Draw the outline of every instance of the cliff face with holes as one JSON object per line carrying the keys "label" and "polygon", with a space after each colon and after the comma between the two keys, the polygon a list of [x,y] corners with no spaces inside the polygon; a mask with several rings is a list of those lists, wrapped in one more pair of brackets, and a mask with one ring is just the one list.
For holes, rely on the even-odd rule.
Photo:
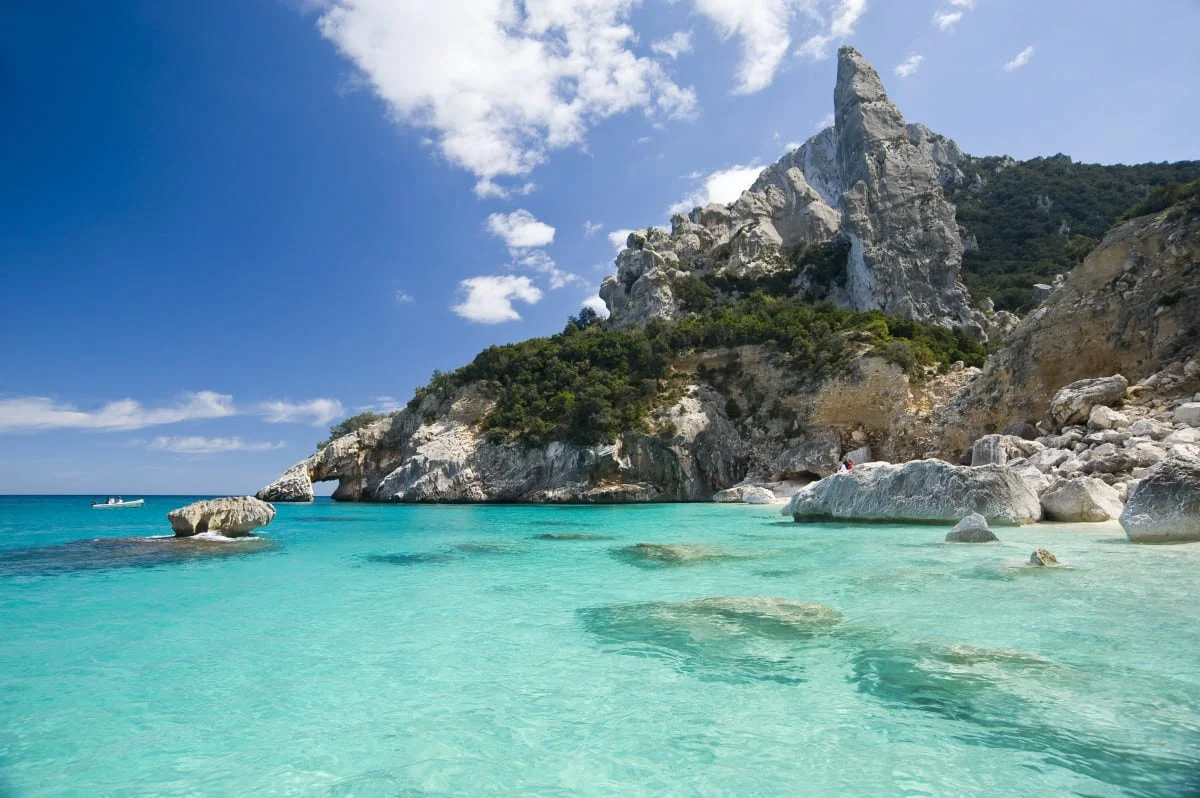
{"label": "cliff face with holes", "polygon": [[1135,219],[1112,230],[1043,305],[1027,316],[989,359],[981,375],[939,413],[938,433],[942,451],[949,454],[964,450],[981,435],[1041,421],[1056,390],[1076,380],[1122,373],[1133,384],[1165,370],[1179,371],[1200,352],[1200,213],[1194,204]]}

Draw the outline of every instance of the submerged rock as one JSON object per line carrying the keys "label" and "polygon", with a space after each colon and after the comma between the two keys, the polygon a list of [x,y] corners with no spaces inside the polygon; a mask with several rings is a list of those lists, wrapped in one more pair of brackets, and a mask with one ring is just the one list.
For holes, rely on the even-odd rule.
{"label": "submerged rock", "polygon": [[1048,520],[1064,522],[1100,522],[1115,519],[1121,514],[1123,507],[1118,491],[1098,478],[1083,476],[1070,479],[1045,492],[1041,497],[1043,510]]}
{"label": "submerged rock", "polygon": [[277,545],[269,539],[249,537],[234,541],[213,540],[204,538],[163,536],[165,537],[105,538],[76,541],[59,545],[0,551],[0,577],[49,575],[120,568],[151,568],[181,564],[217,558],[234,557],[274,550]]}
{"label": "submerged rock", "polygon": [[275,508],[270,504],[253,497],[230,497],[197,502],[169,512],[167,517],[176,536],[185,537],[211,532],[218,533],[225,537],[237,537],[251,534],[255,529],[269,524],[276,514]]}
{"label": "submerged rock", "polygon": [[1038,548],[1031,555],[1029,562],[1030,566],[1036,566],[1040,567],[1056,565],[1058,564],[1056,557],[1046,549]]}
{"label": "submerged rock", "polygon": [[639,543],[615,551],[614,556],[639,566],[647,567],[688,565],[706,561],[734,558],[740,556],[721,547],[699,544],[661,544]]}
{"label": "submerged rock", "polygon": [[532,536],[536,540],[553,541],[612,540],[610,536],[586,533],[545,533]]}
{"label": "submerged rock", "polygon": [[955,466],[938,460],[921,460],[902,464],[870,463],[855,467],[852,471],[838,473],[803,488],[792,497],[788,510],[796,521],[905,521],[951,523],[973,513],[983,516],[989,523],[1010,524],[1033,523],[1041,518],[1041,507],[1036,495],[1020,477],[1009,468],[993,465],[978,467]]}
{"label": "submerged rock", "polygon": [[991,531],[985,518],[977,513],[972,513],[960,521],[946,536],[945,542],[978,543],[994,542],[998,540],[995,534]]}
{"label": "submerged rock", "polygon": [[1200,458],[1176,455],[1162,462],[1134,487],[1119,519],[1130,541],[1152,543],[1179,542],[1200,540]]}

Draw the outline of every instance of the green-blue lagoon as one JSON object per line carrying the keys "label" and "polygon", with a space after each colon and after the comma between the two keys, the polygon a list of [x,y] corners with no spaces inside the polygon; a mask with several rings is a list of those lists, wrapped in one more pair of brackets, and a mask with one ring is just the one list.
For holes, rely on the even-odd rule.
{"label": "green-blue lagoon", "polygon": [[[1200,790],[1200,545],[1133,546],[1115,525],[1050,525],[998,530],[1001,544],[944,545],[945,528],[924,526],[795,525],[771,507],[688,505],[606,507],[283,505],[261,540],[172,541],[163,515],[186,498],[152,496],[143,510],[92,511],[83,497],[4,497],[0,499],[0,796],[118,795],[681,795],[1182,796]],[[1053,550],[1062,566],[1036,569],[1026,562],[1036,546]]]}

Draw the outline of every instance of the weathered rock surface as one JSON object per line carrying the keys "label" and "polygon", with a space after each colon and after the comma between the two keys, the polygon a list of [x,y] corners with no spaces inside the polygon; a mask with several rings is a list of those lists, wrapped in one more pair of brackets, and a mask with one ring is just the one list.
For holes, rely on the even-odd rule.
{"label": "weathered rock surface", "polygon": [[1049,414],[1051,421],[1060,426],[1087,422],[1096,407],[1112,405],[1124,398],[1129,385],[1128,380],[1119,374],[1111,377],[1093,378],[1076,381],[1060,389],[1051,400]]}
{"label": "weathered rock surface", "polygon": [[767,488],[759,486],[736,486],[713,494],[713,502],[724,503],[769,504],[775,502],[775,494]]}
{"label": "weathered rock surface", "polygon": [[310,469],[310,458],[293,466],[289,469],[274,482],[258,491],[255,497],[266,502],[304,503],[314,501],[314,492]]}
{"label": "weathered rock surface", "polygon": [[889,100],[876,70],[852,47],[841,47],[838,56],[838,76],[835,92],[835,126],[838,135],[837,156],[840,179],[845,188],[841,198],[842,220],[841,229],[851,245],[844,287],[832,295],[835,301],[858,310],[880,309],[909,318],[950,327],[964,327],[973,322],[966,291],[959,279],[963,250],[953,207],[942,194],[939,169],[928,149],[913,143],[899,109]]}
{"label": "weathered rock surface", "polygon": [[237,537],[249,535],[256,529],[269,524],[276,514],[275,508],[270,504],[253,497],[230,497],[196,502],[168,513],[167,517],[176,536],[187,537],[208,532],[218,533],[225,537]]}
{"label": "weathered rock surface", "polygon": [[1053,566],[1058,564],[1057,558],[1052,553],[1045,549],[1039,548],[1034,551],[1031,555],[1029,562],[1030,566],[1041,567]]}
{"label": "weathered rock surface", "polygon": [[834,520],[877,521],[952,522],[975,512],[991,523],[1024,525],[1041,519],[1041,507],[1037,497],[1017,474],[1003,466],[962,467],[935,460],[918,460],[899,465],[870,463],[858,466],[852,471],[838,473],[798,490],[787,508],[797,522]]}
{"label": "weathered rock surface", "polygon": [[1100,430],[1113,430],[1122,429],[1130,426],[1129,418],[1124,414],[1114,410],[1101,403],[1093,407],[1090,413],[1087,424],[1089,429]]}
{"label": "weathered rock surface", "polygon": [[1064,522],[1099,522],[1115,519],[1121,515],[1123,505],[1117,490],[1097,478],[1084,476],[1065,481],[1041,495],[1041,501],[1045,517],[1049,520]]}
{"label": "weathered rock surface", "polygon": [[1131,491],[1120,521],[1130,541],[1142,543],[1162,543],[1200,540],[1200,457],[1177,456],[1166,460],[1156,467]]}
{"label": "weathered rock surface", "polygon": [[1035,441],[1026,440],[1017,436],[992,434],[985,436],[976,441],[972,449],[971,466],[994,465],[1005,465],[1011,460],[1030,457],[1044,449],[1044,445]]}
{"label": "weathered rock surface", "polygon": [[958,522],[946,536],[945,542],[970,543],[980,543],[993,542],[999,540],[990,529],[985,517],[976,513],[972,513]]}
{"label": "weathered rock surface", "polygon": [[1189,402],[1181,405],[1173,410],[1173,419],[1178,423],[1185,424],[1194,427],[1200,427],[1200,402]]}

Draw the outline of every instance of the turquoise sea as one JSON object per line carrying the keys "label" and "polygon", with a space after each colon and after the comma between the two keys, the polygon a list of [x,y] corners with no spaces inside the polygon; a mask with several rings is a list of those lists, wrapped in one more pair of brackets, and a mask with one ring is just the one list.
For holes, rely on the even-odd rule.
{"label": "turquoise sea", "polygon": [[[170,534],[164,515],[188,497],[151,497],[141,510],[92,511],[84,497],[0,497],[0,796],[421,795],[1185,796],[1200,792],[1200,545],[1130,546],[1116,525],[1000,529],[1001,545],[942,545],[945,527],[796,526],[771,507],[692,505],[609,507],[283,505],[259,542],[95,541]],[[1038,570],[1023,564],[1037,545],[1052,549],[1064,567]],[[690,600],[716,597],[778,598],[803,603]],[[627,548],[639,543],[688,545],[676,549]]]}

